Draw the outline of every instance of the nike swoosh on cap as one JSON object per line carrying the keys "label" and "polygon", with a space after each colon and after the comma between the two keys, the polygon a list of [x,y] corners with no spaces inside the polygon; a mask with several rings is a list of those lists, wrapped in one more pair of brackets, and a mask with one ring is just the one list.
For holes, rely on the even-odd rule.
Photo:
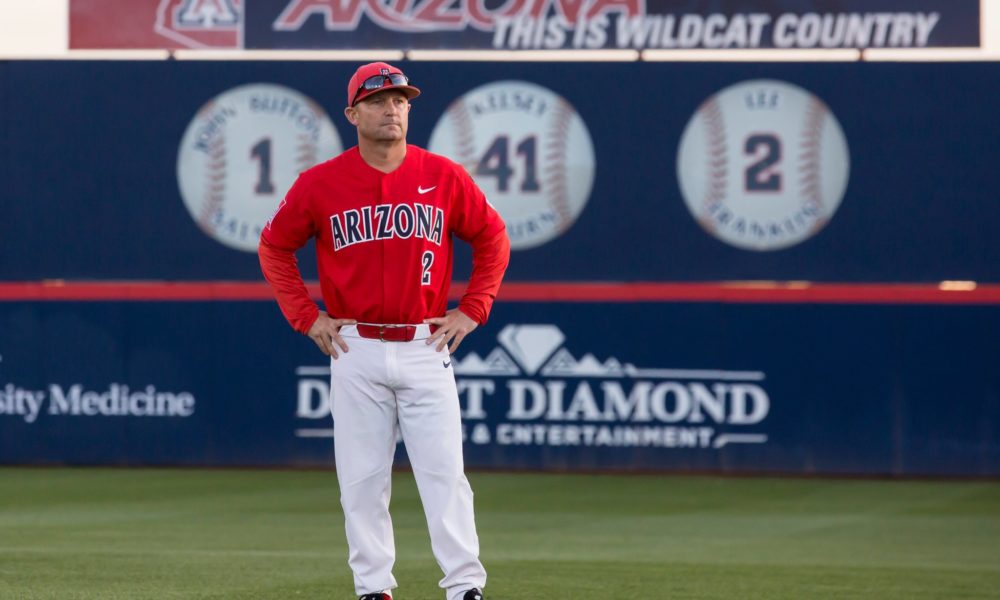
{"label": "nike swoosh on cap", "polygon": [[418,186],[418,194],[425,194],[436,189],[437,186],[433,186],[425,189],[421,186]]}

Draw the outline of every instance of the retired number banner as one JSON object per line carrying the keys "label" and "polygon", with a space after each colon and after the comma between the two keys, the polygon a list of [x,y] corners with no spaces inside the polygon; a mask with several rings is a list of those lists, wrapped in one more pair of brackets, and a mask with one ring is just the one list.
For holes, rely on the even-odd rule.
{"label": "retired number banner", "polygon": [[153,48],[344,49],[386,48],[521,49],[630,49],[861,48],[978,47],[980,43],[980,0],[953,0],[947,4],[934,0],[683,0],[117,0],[71,0],[71,48]]}

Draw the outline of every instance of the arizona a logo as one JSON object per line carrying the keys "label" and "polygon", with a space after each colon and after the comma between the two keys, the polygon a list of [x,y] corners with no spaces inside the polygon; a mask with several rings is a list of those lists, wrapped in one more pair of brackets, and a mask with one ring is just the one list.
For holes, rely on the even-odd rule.
{"label": "arizona a logo", "polygon": [[238,48],[242,46],[243,0],[161,0],[157,11],[156,32],[187,48]]}

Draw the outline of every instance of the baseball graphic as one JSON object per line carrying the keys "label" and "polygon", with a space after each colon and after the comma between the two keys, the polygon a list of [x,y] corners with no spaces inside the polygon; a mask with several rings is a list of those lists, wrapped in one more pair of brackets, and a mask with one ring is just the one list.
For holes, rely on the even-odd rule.
{"label": "baseball graphic", "polygon": [[803,242],[819,231],[834,215],[845,193],[849,175],[849,152],[845,136],[836,118],[822,100],[798,86],[776,80],[750,80],[727,87],[705,101],[688,122],[681,139],[677,159],[677,172],[682,194],[689,210],[705,230],[723,242],[742,249],[758,251],[778,250]]}
{"label": "baseball graphic", "polygon": [[428,150],[447,156],[464,166],[505,221],[512,249],[525,249],[540,246],[561,235],[574,223],[585,207],[593,185],[595,160],[593,147],[587,127],[572,105],[551,90],[526,81],[499,81],[473,89],[452,103],[434,127]]}
{"label": "baseball graphic", "polygon": [[341,141],[326,113],[311,99],[292,89],[274,84],[250,84],[231,89],[215,97],[200,109],[186,129],[179,148],[177,164],[178,183],[185,206],[196,223],[209,236],[228,247],[248,252],[256,252],[261,231],[300,172],[342,151]]}

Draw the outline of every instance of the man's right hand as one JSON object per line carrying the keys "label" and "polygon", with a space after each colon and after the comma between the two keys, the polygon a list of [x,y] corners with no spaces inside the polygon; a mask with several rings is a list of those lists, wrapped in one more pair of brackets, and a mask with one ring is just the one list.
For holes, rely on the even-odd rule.
{"label": "man's right hand", "polygon": [[344,353],[348,352],[348,346],[339,333],[342,326],[356,324],[357,320],[349,319],[333,319],[324,312],[320,312],[318,317],[309,330],[307,334],[325,354],[335,359],[339,357],[337,350],[338,346]]}

